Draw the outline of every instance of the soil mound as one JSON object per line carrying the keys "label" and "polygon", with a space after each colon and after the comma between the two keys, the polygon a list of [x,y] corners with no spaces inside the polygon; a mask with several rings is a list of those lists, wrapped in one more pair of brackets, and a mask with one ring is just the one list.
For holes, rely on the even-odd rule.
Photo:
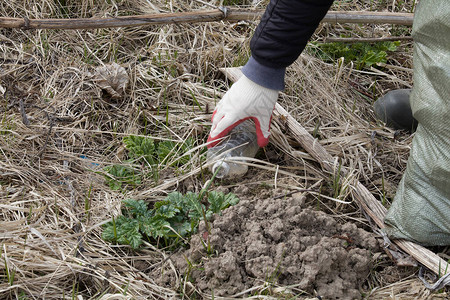
{"label": "soil mound", "polygon": [[217,254],[205,259],[202,241],[207,235],[203,230],[191,240],[191,249],[185,254],[193,261],[202,262],[203,267],[190,273],[197,287],[204,292],[222,296],[229,296],[265,282],[286,285],[296,285],[300,289],[330,299],[354,299],[361,298],[359,287],[366,278],[371,268],[373,253],[379,250],[379,245],[374,235],[350,223],[340,224],[337,220],[323,212],[301,207],[301,200],[294,198],[286,199],[243,200],[237,205],[226,210],[223,215],[216,218],[212,223],[210,243]]}

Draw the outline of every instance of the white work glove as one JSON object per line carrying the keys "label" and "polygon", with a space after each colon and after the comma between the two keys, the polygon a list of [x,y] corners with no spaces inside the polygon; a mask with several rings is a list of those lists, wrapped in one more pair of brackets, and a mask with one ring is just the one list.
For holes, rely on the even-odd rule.
{"label": "white work glove", "polygon": [[278,95],[278,91],[263,87],[253,82],[244,75],[235,83],[232,86],[217,105],[212,117],[212,126],[208,140],[209,143],[207,147],[210,148],[214,146],[236,126],[247,119],[253,119],[256,127],[257,140],[260,147],[265,147],[268,143],[270,132],[270,124],[273,110],[277,100]]}

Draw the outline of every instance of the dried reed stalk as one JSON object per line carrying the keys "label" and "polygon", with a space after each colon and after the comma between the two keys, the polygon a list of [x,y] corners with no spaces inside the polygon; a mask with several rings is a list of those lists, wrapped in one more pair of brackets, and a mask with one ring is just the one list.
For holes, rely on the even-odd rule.
{"label": "dried reed stalk", "polygon": [[330,37],[325,39],[325,42],[334,42],[351,43],[366,42],[371,43],[375,42],[396,41],[404,40],[408,41],[413,40],[412,36],[386,36],[388,37],[370,38],[357,37],[351,38],[336,38]]}
{"label": "dried reed stalk", "polygon": [[[275,121],[282,119],[287,125],[292,135],[300,144],[322,167],[325,171],[333,174],[335,173],[334,162],[335,160],[319,142],[279,104],[276,104],[274,112]],[[399,247],[419,262],[438,275],[443,275],[450,272],[450,270],[446,270],[447,263],[437,255],[428,249],[410,241],[400,240],[393,240]],[[365,186],[358,181],[353,187],[353,195],[363,209],[374,221],[380,229],[385,227],[383,220],[386,214],[387,210],[368,190]],[[220,70],[232,81],[237,81],[242,74],[241,68],[224,68]]]}
{"label": "dried reed stalk", "polygon": [[[252,20],[262,17],[263,10],[247,10],[228,8],[205,10],[177,13],[164,13],[140,15],[99,18],[54,19],[30,19],[26,17],[20,18],[0,17],[0,28],[42,29],[90,29],[120,27],[128,27],[150,25],[208,22],[223,20],[229,21]],[[329,11],[322,22],[333,23],[362,23],[412,25],[413,19],[413,14],[409,13],[367,12],[359,11],[355,12],[335,11]]]}

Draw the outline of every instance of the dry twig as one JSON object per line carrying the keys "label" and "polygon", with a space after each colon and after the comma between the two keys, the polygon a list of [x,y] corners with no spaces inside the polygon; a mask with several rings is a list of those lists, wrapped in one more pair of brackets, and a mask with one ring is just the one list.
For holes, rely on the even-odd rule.
{"label": "dry twig", "polygon": [[[210,22],[223,20],[228,21],[254,20],[260,18],[263,12],[262,10],[256,11],[227,8],[220,9],[177,13],[163,13],[147,15],[123,16],[104,18],[55,19],[42,19],[16,18],[0,17],[0,28],[41,29],[88,29],[153,25]],[[413,18],[413,14],[405,13],[360,12],[329,11],[322,22],[326,22],[334,24],[339,23],[354,23],[387,24],[412,25]]]}

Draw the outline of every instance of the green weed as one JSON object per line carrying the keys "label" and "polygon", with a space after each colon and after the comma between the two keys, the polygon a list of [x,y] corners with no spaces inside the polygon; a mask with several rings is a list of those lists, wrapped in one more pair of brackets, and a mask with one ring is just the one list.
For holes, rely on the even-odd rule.
{"label": "green weed", "polygon": [[42,55],[46,58],[50,51],[50,47],[49,38],[46,32],[44,30],[40,35],[40,45],[42,50]]}
{"label": "green weed", "polygon": [[243,48],[240,48],[232,63],[232,67],[239,67],[245,65],[249,59],[251,54],[250,51],[250,49],[246,47],[241,47]]}
{"label": "green weed", "polygon": [[263,295],[272,296],[274,295],[273,290],[273,289],[279,278],[281,274],[281,264],[284,257],[284,253],[283,252],[282,258],[277,264],[274,270],[270,271],[268,269],[269,273],[266,276],[265,281],[264,288],[258,292],[258,295]]}
{"label": "green weed", "polygon": [[[162,166],[179,167],[189,162],[191,155],[182,155],[194,147],[194,141],[191,137],[181,143],[170,141],[155,141],[149,137],[129,136],[123,139],[128,155],[128,159],[124,161],[124,164],[108,166],[104,169],[106,172],[105,176],[107,184],[114,190],[120,190],[128,186],[133,187],[140,185],[143,180],[148,177],[152,178],[156,184],[159,179],[159,168]],[[138,164],[141,167],[137,168]]]}
{"label": "green weed", "polygon": [[384,174],[382,174],[382,179],[381,177],[382,183],[382,202],[381,200],[382,205],[386,207],[387,201],[386,197],[385,182]]}
{"label": "green weed", "polygon": [[329,43],[319,43],[315,42],[311,43],[315,47],[311,47],[312,52],[321,59],[328,62],[333,62],[342,57],[347,61],[353,61],[357,69],[369,68],[378,63],[386,63],[388,52],[394,52],[400,44],[399,40],[394,42],[387,41],[383,42],[375,43],[365,43],[361,42],[349,44],[339,42]]}
{"label": "green weed", "polygon": [[10,286],[14,285],[15,276],[16,272],[15,270],[9,267],[6,255],[6,251],[4,257],[3,254],[3,247],[0,247],[0,256],[1,258],[3,256],[4,263],[4,269],[6,274],[6,278],[8,283]]}
{"label": "green weed", "polygon": [[226,6],[241,5],[245,5],[249,4],[250,1],[246,0],[223,0],[223,5]]}
{"label": "green weed", "polygon": [[18,295],[17,294],[17,299],[20,300],[25,300],[29,299],[29,298],[25,292],[26,291],[20,291]]}
{"label": "green weed", "polygon": [[5,100],[5,110],[0,122],[0,135],[2,135],[4,139],[8,136],[8,139],[13,139],[13,137],[14,137],[12,133],[16,128],[14,117],[7,113],[7,109],[6,108],[7,103]]}
{"label": "green weed", "polygon": [[125,186],[137,187],[141,183],[142,177],[140,172],[129,166],[121,165],[114,165],[105,167],[107,174],[105,177],[107,183],[112,190],[121,190]]}
{"label": "green weed", "polygon": [[91,200],[92,188],[92,183],[89,187],[89,189],[84,201],[85,215],[86,220],[89,221],[90,217],[90,213],[92,198]]}
{"label": "green weed", "polygon": [[222,210],[230,206],[238,203],[239,199],[233,194],[225,194],[213,191],[208,193],[207,199],[208,207],[201,203],[201,195],[190,192],[184,195],[178,192],[172,192],[163,200],[155,203],[153,209],[149,209],[146,203],[142,200],[125,200],[122,215],[105,224],[102,236],[106,241],[121,244],[129,245],[134,249],[139,248],[145,240],[160,247],[169,247],[174,248],[186,244],[186,239],[192,234],[196,232],[200,220],[204,219],[209,220],[213,214],[220,214]]}
{"label": "green weed", "polygon": [[166,50],[165,53],[158,52],[157,55],[153,56],[152,61],[153,61],[153,65],[158,67],[158,69],[163,72],[162,73],[167,75],[167,78],[174,78],[178,76],[178,70],[176,62],[177,62],[178,55],[178,51],[170,52]]}
{"label": "green weed", "polygon": [[341,182],[341,171],[342,163],[340,162],[337,170],[334,175],[331,179],[331,186],[333,193],[333,198],[338,199],[341,195],[341,191],[342,187]]}
{"label": "green weed", "polygon": [[72,287],[71,299],[74,300],[78,299],[79,291],[79,283],[76,281],[74,281]]}

